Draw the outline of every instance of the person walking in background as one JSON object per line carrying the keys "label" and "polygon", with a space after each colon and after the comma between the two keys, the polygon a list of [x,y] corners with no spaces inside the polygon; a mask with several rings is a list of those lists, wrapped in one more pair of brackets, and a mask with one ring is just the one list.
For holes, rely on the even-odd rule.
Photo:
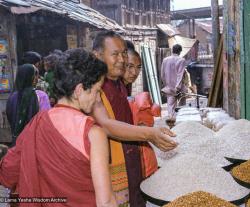
{"label": "person walking in background", "polygon": [[16,147],[11,148],[1,161],[0,172],[0,183],[6,187],[13,189],[16,188],[19,197],[30,198],[64,198],[65,201],[40,203],[20,203],[20,207],[51,207],[55,206],[60,207],[118,207],[112,191],[109,169],[109,149],[107,137],[103,129],[96,125],[93,119],[86,115],[92,111],[95,102],[99,95],[107,70],[106,65],[91,54],[82,49],[73,49],[64,53],[59,62],[55,74],[55,94],[58,98],[58,104],[49,110],[37,114],[18,137]]}
{"label": "person walking in background", "polygon": [[44,92],[39,90],[35,90],[36,85],[38,77],[38,69],[34,65],[28,64],[23,65],[19,66],[17,72],[15,82],[14,92],[10,94],[10,95],[7,101],[6,110],[6,115],[11,127],[12,137],[12,141],[11,146],[14,146],[16,142],[16,139],[22,131],[26,125],[38,111],[50,109],[50,105],[48,95]]}
{"label": "person walking in background", "polygon": [[186,92],[186,88],[184,84],[183,83],[183,77],[185,69],[185,59],[179,56],[182,50],[182,46],[178,44],[177,44],[173,46],[172,51],[172,55],[163,59],[163,60],[161,68],[161,79],[163,83],[164,88],[162,90],[166,95],[167,96],[167,100],[168,118],[170,119],[174,119],[175,117],[175,109],[177,105],[178,95],[181,92]]}

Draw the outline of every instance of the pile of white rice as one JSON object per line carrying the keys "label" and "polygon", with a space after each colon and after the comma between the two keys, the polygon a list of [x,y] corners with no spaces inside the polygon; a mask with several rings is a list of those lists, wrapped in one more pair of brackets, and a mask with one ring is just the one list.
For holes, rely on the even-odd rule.
{"label": "pile of white rice", "polygon": [[250,144],[250,122],[247,120],[235,120],[230,123],[224,127],[218,132],[215,133],[214,131],[197,122],[183,122],[177,125],[171,130],[178,135],[174,138],[180,145],[175,149],[171,151],[167,152],[162,152],[158,149],[154,147],[157,156],[159,167],[165,162],[175,156],[179,154],[192,153],[196,154],[201,155],[212,161],[219,166],[225,166],[231,164],[223,157],[228,157],[240,159],[250,159],[250,152],[249,148]]}
{"label": "pile of white rice", "polygon": [[142,182],[141,187],[142,191],[148,195],[154,198],[167,201],[171,201],[185,194],[197,191],[203,191],[211,193],[219,197],[228,201],[233,201],[238,200],[244,197],[249,194],[249,190],[237,184],[229,173],[225,171],[221,168],[213,164],[205,158],[192,154],[184,154],[182,155],[176,156],[164,163],[164,165],[154,174],[146,180]]}

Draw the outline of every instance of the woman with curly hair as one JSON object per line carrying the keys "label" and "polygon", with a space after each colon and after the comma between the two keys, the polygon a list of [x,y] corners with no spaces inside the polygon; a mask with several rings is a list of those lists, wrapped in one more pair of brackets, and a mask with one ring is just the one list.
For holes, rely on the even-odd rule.
{"label": "woman with curly hair", "polygon": [[43,206],[50,207],[54,206],[61,207],[65,206],[76,207],[117,207],[117,206],[112,190],[109,169],[109,152],[108,141],[105,132],[94,121],[88,114],[92,111],[95,102],[99,95],[107,70],[106,65],[91,54],[82,49],[75,49],[65,52],[61,57],[55,71],[55,94],[58,99],[58,104],[50,110],[38,113],[23,131],[20,135],[17,141],[16,147],[9,150],[7,154],[2,158],[0,169],[0,183],[6,187],[11,188],[17,188],[20,197],[39,198],[46,200],[45,203],[20,203],[20,207],[26,206],[39,207]]}
{"label": "woman with curly hair", "polygon": [[50,105],[48,95],[44,92],[39,90],[35,90],[36,85],[38,77],[38,69],[34,65],[30,64],[25,64],[18,67],[15,83],[15,89],[13,93],[9,97],[7,102],[6,109],[7,117],[11,127],[12,137],[12,141],[11,146],[14,146],[16,142],[16,139],[26,125],[38,111],[50,109]]}

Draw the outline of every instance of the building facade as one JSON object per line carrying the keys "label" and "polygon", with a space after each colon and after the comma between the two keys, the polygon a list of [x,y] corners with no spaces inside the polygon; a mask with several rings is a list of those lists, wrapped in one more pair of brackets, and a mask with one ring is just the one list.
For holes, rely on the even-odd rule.
{"label": "building facade", "polygon": [[168,23],[169,21],[170,1],[168,0],[112,0],[103,1],[101,0],[92,0],[92,7],[94,8],[109,18],[113,19],[121,25],[125,27],[128,25],[137,26],[150,27],[152,28],[156,26],[156,24],[163,23]]}

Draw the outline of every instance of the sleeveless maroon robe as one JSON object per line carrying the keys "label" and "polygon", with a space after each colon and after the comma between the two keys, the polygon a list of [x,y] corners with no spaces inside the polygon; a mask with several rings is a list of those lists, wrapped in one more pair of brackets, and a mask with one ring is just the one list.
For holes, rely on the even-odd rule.
{"label": "sleeveless maroon robe", "polygon": [[[19,136],[17,140],[16,146],[10,149],[5,157],[1,160],[0,167],[0,183],[5,186],[12,189],[17,187],[17,192],[19,193],[19,197],[67,197],[67,203],[20,203],[20,207],[40,207],[44,206],[49,207],[63,207],[67,206],[76,207],[96,207],[95,194],[91,176],[90,165],[90,161],[79,151],[74,148],[57,130],[53,125],[49,117],[48,112],[41,112],[36,115]],[[93,126],[93,121],[85,123],[85,129],[83,137],[85,142],[89,129]]]}

